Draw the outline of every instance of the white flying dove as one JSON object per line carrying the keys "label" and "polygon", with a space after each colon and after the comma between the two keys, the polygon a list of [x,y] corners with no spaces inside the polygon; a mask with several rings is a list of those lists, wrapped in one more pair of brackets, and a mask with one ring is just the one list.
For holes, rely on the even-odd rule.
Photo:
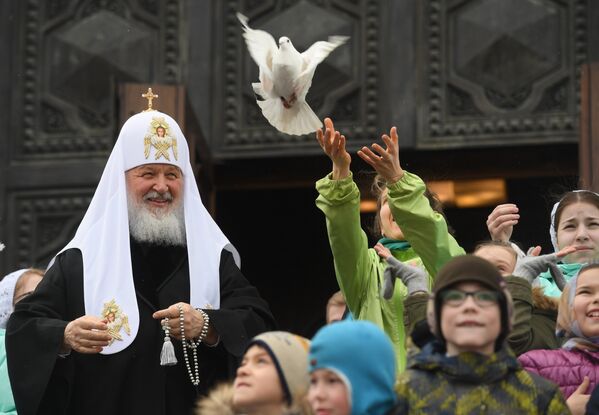
{"label": "white flying dove", "polygon": [[294,47],[289,38],[283,36],[279,40],[278,47],[273,37],[267,31],[250,29],[247,17],[237,12],[237,16],[243,27],[245,40],[250,54],[259,68],[259,78],[260,82],[252,84],[254,92],[264,100],[256,100],[266,119],[278,130],[286,134],[297,135],[309,134],[322,127],[322,123],[306,102],[305,98],[311,85],[316,66],[326,58],[333,50],[347,41],[348,36],[335,36],[329,37],[328,41],[317,41],[307,50],[300,54]]}

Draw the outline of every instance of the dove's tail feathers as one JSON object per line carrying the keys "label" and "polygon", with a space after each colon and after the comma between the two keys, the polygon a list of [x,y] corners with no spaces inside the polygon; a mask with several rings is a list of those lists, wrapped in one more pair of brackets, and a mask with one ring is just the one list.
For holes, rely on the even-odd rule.
{"label": "dove's tail feathers", "polygon": [[280,131],[287,134],[294,135],[301,135],[313,133],[318,129],[322,127],[322,123],[306,102],[297,102],[292,108],[285,108],[279,99],[266,99],[263,101],[256,101],[262,110],[263,114],[270,124]]}

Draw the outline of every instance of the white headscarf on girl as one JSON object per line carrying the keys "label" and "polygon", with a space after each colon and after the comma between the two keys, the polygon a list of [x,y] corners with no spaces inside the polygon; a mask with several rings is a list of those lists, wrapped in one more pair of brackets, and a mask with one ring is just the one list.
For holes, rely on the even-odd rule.
{"label": "white headscarf on girl", "polygon": [[27,269],[20,269],[5,276],[0,282],[0,328],[5,329],[9,318],[14,309],[13,303],[15,287],[20,277],[29,270]]}
{"label": "white headscarf on girl", "polygon": [[[557,237],[557,233],[555,229],[555,215],[558,207],[563,199],[563,197],[554,204],[551,212],[550,219],[550,228],[549,230],[552,244],[555,252],[557,252],[560,250],[558,246]],[[579,190],[574,190],[570,192],[588,192],[594,194],[599,198],[599,194],[588,190],[581,189]]]}
{"label": "white headscarf on girl", "polygon": [[[132,168],[146,164],[162,163],[179,167],[183,174],[183,202],[190,280],[190,302],[193,307],[218,309],[220,305],[220,286],[219,272],[221,252],[225,248],[232,252],[238,267],[240,263],[239,255],[207,211],[202,203],[190,162],[188,143],[176,121],[166,114],[151,110],[134,115],[126,121],[122,128],[88,209],[74,237],[62,251],[73,248],[78,248],[82,252],[84,280],[84,301],[86,315],[105,316],[107,304],[116,304],[119,313],[128,320],[129,333],[122,333],[122,340],[115,341],[103,349],[102,354],[112,354],[123,350],[135,339],[139,326],[139,314],[132,272],[125,172]],[[158,137],[158,127],[163,127],[167,137]]]}

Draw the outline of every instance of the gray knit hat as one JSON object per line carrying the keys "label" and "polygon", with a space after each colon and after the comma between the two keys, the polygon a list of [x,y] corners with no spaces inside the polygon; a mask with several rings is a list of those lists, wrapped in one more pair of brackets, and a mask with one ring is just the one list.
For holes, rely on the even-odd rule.
{"label": "gray knit hat", "polygon": [[246,350],[252,346],[257,345],[265,349],[272,358],[278,373],[284,395],[288,405],[295,404],[294,399],[306,394],[309,386],[308,355],[310,345],[310,341],[303,337],[288,332],[280,331],[273,331],[260,334],[253,338],[247,346]]}

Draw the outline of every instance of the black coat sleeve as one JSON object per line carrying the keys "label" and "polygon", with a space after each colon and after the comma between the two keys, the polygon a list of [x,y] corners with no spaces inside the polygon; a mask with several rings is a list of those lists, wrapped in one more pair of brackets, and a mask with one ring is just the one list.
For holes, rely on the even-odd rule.
{"label": "black coat sleeve", "polygon": [[210,317],[210,323],[220,337],[220,342],[229,353],[237,358],[241,357],[249,340],[258,334],[275,329],[276,325],[267,303],[259,295],[258,290],[249,283],[235,263],[232,255],[228,250],[223,250],[221,255],[220,270],[220,294],[221,298],[220,309],[216,310],[204,310]]}

